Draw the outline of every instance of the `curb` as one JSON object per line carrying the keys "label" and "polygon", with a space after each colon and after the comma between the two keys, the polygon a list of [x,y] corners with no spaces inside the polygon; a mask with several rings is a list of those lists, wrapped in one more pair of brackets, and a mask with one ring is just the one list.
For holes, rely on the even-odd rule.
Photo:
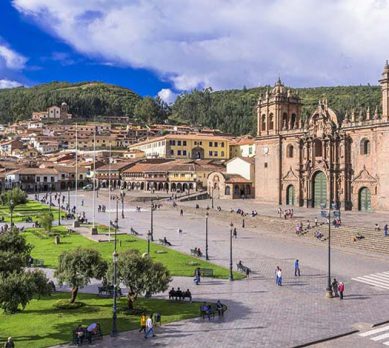
{"label": "curb", "polygon": [[293,346],[293,348],[301,348],[310,346],[316,344],[321,343],[332,340],[347,336],[354,334],[360,331],[361,330],[354,330],[341,334],[329,337],[322,339],[317,340],[302,344],[301,345]]}
{"label": "curb", "polygon": [[374,324],[371,326],[372,328],[385,324],[389,323],[389,320],[388,320]]}

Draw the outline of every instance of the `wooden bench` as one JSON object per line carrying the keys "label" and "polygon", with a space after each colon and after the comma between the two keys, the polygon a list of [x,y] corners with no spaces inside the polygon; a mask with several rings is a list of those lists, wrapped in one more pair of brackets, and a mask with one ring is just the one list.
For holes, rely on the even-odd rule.
{"label": "wooden bench", "polygon": [[33,267],[44,267],[44,260],[40,259],[33,259],[32,264]]}
{"label": "wooden bench", "polygon": [[171,246],[171,243],[167,241],[166,241],[163,239],[159,239],[160,244],[164,245],[164,246],[168,245],[166,246]]}
{"label": "wooden bench", "polygon": [[204,268],[200,268],[200,275],[203,277],[213,277],[214,273],[213,275],[213,269]]}
{"label": "wooden bench", "polygon": [[240,271],[246,274],[249,273],[251,273],[251,269],[249,267],[242,265],[244,264],[238,263],[237,266],[238,271]]}
{"label": "wooden bench", "polygon": [[[111,284],[111,286],[106,286],[98,287],[98,290],[99,296],[104,295],[109,296],[113,296],[114,292],[114,288]],[[123,296],[121,289],[122,288],[118,288],[117,291],[117,295],[121,297],[122,296]]]}
{"label": "wooden bench", "polygon": [[203,257],[203,252],[202,254],[201,250],[199,255],[198,250],[194,249],[190,249],[190,252],[192,256],[201,257]]}

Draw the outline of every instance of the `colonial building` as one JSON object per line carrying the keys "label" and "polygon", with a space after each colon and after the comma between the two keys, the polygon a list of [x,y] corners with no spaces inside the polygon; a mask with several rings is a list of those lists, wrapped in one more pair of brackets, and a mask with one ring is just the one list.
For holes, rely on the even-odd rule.
{"label": "colonial building", "polygon": [[257,118],[258,124],[256,145],[255,182],[256,198],[276,204],[284,204],[318,208],[322,205],[337,204],[343,209],[368,211],[373,210],[389,210],[389,64],[386,63],[380,84],[382,88],[382,111],[380,115],[378,106],[373,114],[368,108],[363,112],[346,114],[342,121],[329,106],[326,99],[320,101],[316,109],[308,119],[303,119],[301,115],[301,102],[299,96],[287,89],[279,80],[272,90],[258,100],[257,109]]}

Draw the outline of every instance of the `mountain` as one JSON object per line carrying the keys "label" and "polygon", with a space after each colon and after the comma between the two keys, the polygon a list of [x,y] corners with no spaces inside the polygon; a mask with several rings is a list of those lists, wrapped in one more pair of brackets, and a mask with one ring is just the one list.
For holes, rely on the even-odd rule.
{"label": "mountain", "polygon": [[65,102],[69,105],[70,113],[86,118],[91,118],[95,116],[110,116],[108,115],[120,116],[124,115],[133,116],[135,106],[142,98],[138,95],[129,89],[113,85],[97,82],[68,83],[66,82],[50,82],[52,83],[43,84],[28,88],[22,87],[10,89],[0,89],[0,123],[11,122],[18,120],[30,118],[33,111],[45,111],[47,107]]}
{"label": "mountain", "polygon": [[[256,113],[255,108],[259,96],[265,93],[267,88],[272,88],[269,86],[256,88],[237,90],[213,91],[209,88],[202,90],[195,90],[189,93],[186,93],[178,97],[172,109],[173,113],[171,118],[178,122],[201,125],[214,128],[218,128],[223,131],[238,135],[251,133],[254,134],[256,129]],[[343,119],[346,112],[350,112],[354,108],[358,114],[360,110],[365,110],[368,106],[372,115],[377,105],[380,110],[381,98],[381,90],[379,86],[345,86],[292,89],[298,92],[302,100],[303,106],[302,114],[304,118],[309,117],[314,110],[320,98],[327,98],[329,107],[335,110],[340,119]]]}

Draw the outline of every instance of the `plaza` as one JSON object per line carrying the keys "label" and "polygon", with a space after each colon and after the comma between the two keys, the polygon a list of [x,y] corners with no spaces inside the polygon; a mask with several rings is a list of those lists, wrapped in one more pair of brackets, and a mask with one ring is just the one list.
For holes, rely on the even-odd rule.
{"label": "plaza", "polygon": [[[173,249],[189,254],[190,249],[197,247],[205,250],[205,212],[209,212],[209,254],[211,263],[229,268],[229,237],[231,220],[237,228],[237,238],[233,240],[233,259],[234,271],[239,260],[252,269],[252,273],[248,279],[230,281],[225,279],[203,278],[199,286],[195,286],[191,277],[174,277],[171,286],[191,289],[194,301],[220,301],[229,307],[223,318],[210,321],[199,318],[164,325],[157,329],[157,337],[145,343],[142,335],[135,331],[123,332],[116,338],[106,337],[97,346],[125,347],[131,342],[136,342],[137,346],[160,345],[176,347],[190,347],[194,341],[203,346],[244,347],[254,346],[273,347],[288,347],[297,346],[358,330],[388,320],[389,313],[385,310],[389,300],[389,290],[376,284],[375,275],[382,285],[386,284],[381,275],[388,271],[386,255],[362,252],[351,245],[346,249],[334,246],[332,250],[331,277],[344,282],[346,287],[344,300],[324,298],[327,281],[327,243],[320,243],[311,238],[304,239],[297,237],[292,228],[290,233],[281,232],[279,226],[284,221],[277,216],[277,207],[247,200],[243,205],[248,212],[255,208],[260,217],[245,216],[245,227],[240,226],[242,218],[230,212],[231,208],[237,209],[243,201],[229,202],[215,200],[214,205],[223,209],[205,209],[211,204],[210,200],[182,202],[175,208],[170,200],[161,200],[162,207],[154,212],[154,241],[166,237],[172,244]],[[131,227],[145,238],[150,227],[150,203],[133,202],[128,192],[124,205],[124,220],[119,216],[119,231],[128,231]],[[375,220],[383,225],[385,217],[379,214],[370,215],[368,222],[360,214],[349,212],[342,216],[345,225],[352,225],[356,228],[374,228]],[[115,217],[115,201],[109,201],[109,190],[101,190],[95,204],[107,204],[107,213],[96,213],[96,223],[108,225]],[[91,192],[79,192],[76,200],[84,202],[84,207],[79,206],[79,211],[84,211],[90,222],[93,215]],[[367,347],[379,344],[359,336],[349,336],[347,342],[352,342],[353,346]],[[315,211],[303,209],[296,211],[291,225],[303,218],[313,220]],[[283,272],[283,287],[276,287],[274,279],[274,268],[279,265]],[[300,260],[302,276],[295,278],[293,265],[295,258]],[[96,293],[97,282],[81,291]],[[366,276],[373,280],[370,284],[355,280]],[[341,346],[343,341],[330,341],[331,346]],[[168,298],[166,294],[157,294],[155,298]],[[387,243],[381,230],[382,243]],[[71,200],[75,202],[75,195],[72,191]],[[141,212],[136,211],[136,206],[141,206]],[[112,191],[111,195],[119,194],[119,191]],[[183,208],[183,216],[179,215]]]}

